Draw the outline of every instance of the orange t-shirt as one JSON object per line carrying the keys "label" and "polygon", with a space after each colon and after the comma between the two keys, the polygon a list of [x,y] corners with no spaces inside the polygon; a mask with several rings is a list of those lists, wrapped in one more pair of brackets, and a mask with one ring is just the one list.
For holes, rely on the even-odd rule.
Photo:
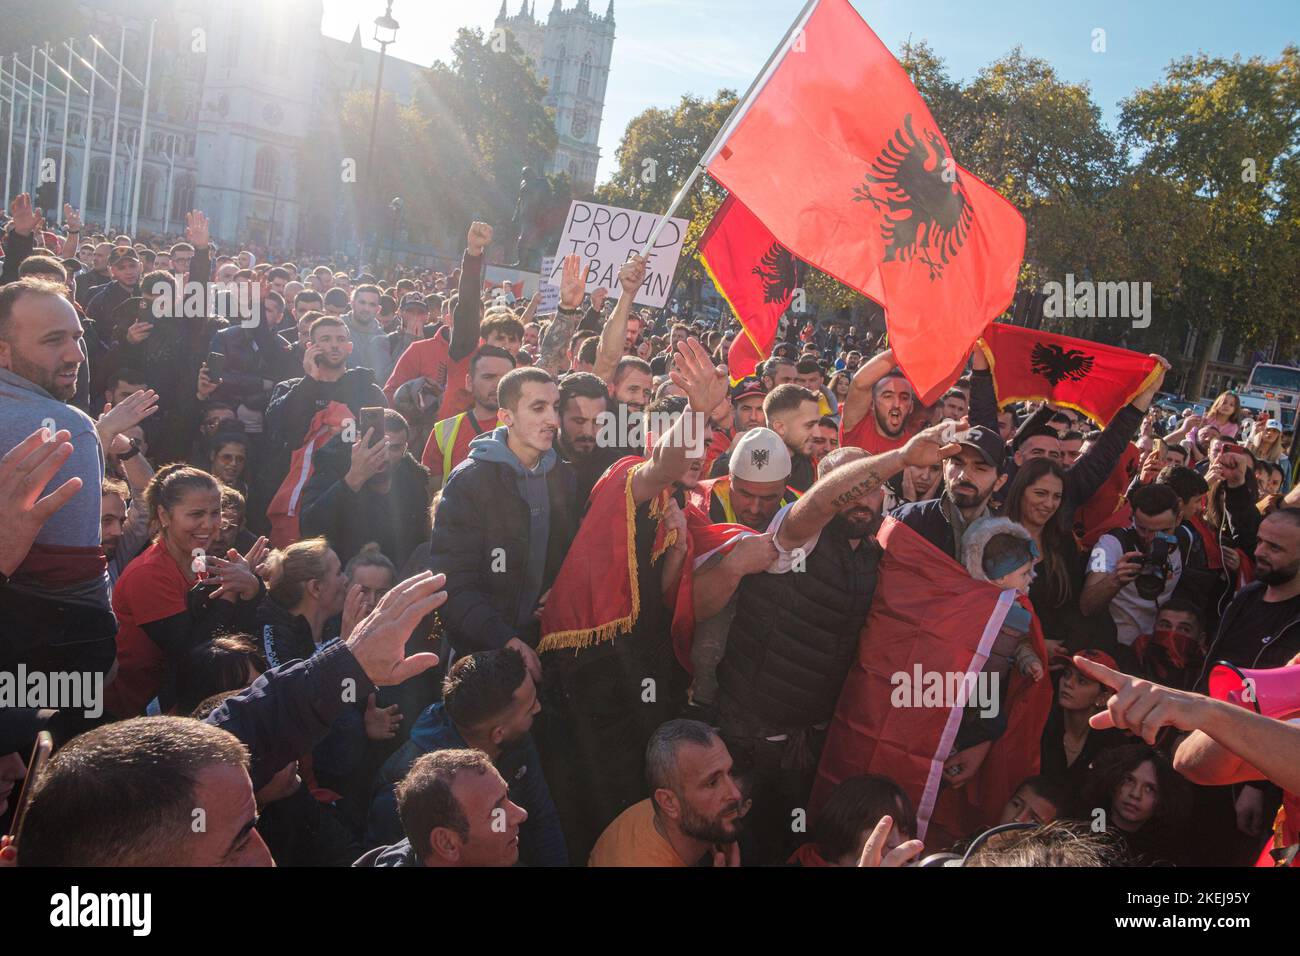
{"label": "orange t-shirt", "polygon": [[881,433],[877,425],[874,410],[869,407],[862,419],[850,430],[846,433],[841,420],[840,433],[840,441],[841,447],[849,446],[861,448],[871,455],[877,455],[903,447],[911,436],[906,429],[895,439]]}
{"label": "orange t-shirt", "polygon": [[667,840],[654,825],[654,810],[650,799],[646,799],[624,810],[603,832],[590,854],[588,865],[594,867],[687,867]]}

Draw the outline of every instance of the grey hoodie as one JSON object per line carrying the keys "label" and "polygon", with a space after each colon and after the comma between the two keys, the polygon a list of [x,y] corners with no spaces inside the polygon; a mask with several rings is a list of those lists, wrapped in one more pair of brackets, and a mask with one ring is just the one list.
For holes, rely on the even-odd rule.
{"label": "grey hoodie", "polygon": [[554,449],[548,449],[541,457],[535,469],[527,470],[507,445],[508,427],[502,426],[471,440],[468,458],[475,460],[505,464],[509,467],[515,478],[516,486],[530,513],[528,562],[524,576],[524,585],[520,595],[519,620],[513,622],[516,627],[523,628],[531,625],[537,602],[540,597],[545,567],[550,527],[550,502],[547,481],[547,476],[557,463],[558,457]]}

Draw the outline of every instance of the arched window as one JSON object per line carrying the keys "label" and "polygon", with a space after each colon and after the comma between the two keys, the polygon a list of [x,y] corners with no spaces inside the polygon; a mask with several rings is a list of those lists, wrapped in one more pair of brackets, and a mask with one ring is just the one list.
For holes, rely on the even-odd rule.
{"label": "arched window", "polygon": [[584,54],[581,64],[578,85],[578,91],[580,95],[586,95],[589,93],[592,74],[592,58],[590,52]]}
{"label": "arched window", "polygon": [[98,209],[102,209],[107,199],[108,163],[106,159],[100,158],[94,158],[91,163],[85,205]]}
{"label": "arched window", "polygon": [[186,214],[193,210],[195,186],[193,177],[188,175],[177,177],[173,187],[173,198],[171,214],[170,218],[175,222],[184,222]]}
{"label": "arched window", "polygon": [[146,169],[144,173],[141,189],[141,199],[139,207],[139,216],[143,219],[158,219],[158,196],[159,176],[154,170]]}
{"label": "arched window", "polygon": [[258,151],[255,164],[255,170],[253,188],[260,191],[273,191],[278,163],[275,151],[270,146],[264,146]]}

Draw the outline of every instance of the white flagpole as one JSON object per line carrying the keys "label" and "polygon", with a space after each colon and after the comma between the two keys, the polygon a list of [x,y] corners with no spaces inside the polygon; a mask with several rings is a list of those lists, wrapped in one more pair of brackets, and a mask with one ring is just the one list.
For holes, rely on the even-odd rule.
{"label": "white flagpole", "polygon": [[754,97],[765,85],[789,46],[791,38],[802,29],[821,0],[808,0],[747,90],[737,103],[729,116],[672,201],[669,207],[650,235],[641,253],[642,257],[648,255],[667,222],[686,197],[695,182],[749,108]]}
{"label": "white flagpole", "polygon": [[48,113],[47,108],[48,82],[48,57],[43,64],[41,104],[42,109],[40,143],[37,166],[37,187],[44,185],[44,163],[46,156],[48,133]]}
{"label": "white flagpole", "polygon": [[[69,52],[68,63],[68,71],[65,75],[66,91],[63,118],[59,173],[58,181],[57,216],[61,226],[63,223],[63,212],[67,167],[67,143],[72,87],[73,81],[71,76],[72,56]],[[48,61],[48,51],[46,55]]]}
{"label": "white flagpole", "polygon": [[28,192],[31,137],[31,116],[34,99],[34,75],[35,45],[31,49],[32,64],[28,65],[29,74],[28,91],[27,95],[28,101],[25,117],[24,154],[22,176],[20,187],[20,192]]}
{"label": "white flagpole", "polygon": [[[13,132],[16,119],[16,108],[17,92],[16,83],[10,82],[10,107],[7,140],[5,171],[5,188],[3,202],[8,203],[12,197],[11,193]],[[0,57],[0,80],[4,78],[3,65],[4,57]],[[14,69],[13,62],[9,68]]]}
{"label": "white flagpole", "polygon": [[164,211],[163,235],[170,234],[170,216],[173,190],[175,163],[175,139],[173,138],[170,152],[167,158],[169,166]]}
{"label": "white flagpole", "polygon": [[157,20],[150,20],[149,41],[144,82],[141,121],[137,153],[137,162],[133,203],[132,205],[130,233],[134,239],[137,232],[139,207],[142,185],[145,149],[147,142],[150,88],[154,37]]}
{"label": "white flagpole", "polygon": [[[89,221],[89,209],[87,188],[91,157],[95,95],[97,72],[93,62],[89,65],[91,73],[87,112],[83,129],[83,166],[78,197],[78,204],[86,212],[85,221]],[[92,61],[97,61],[97,48],[92,47]],[[75,54],[72,40],[68,44],[70,56]]]}
{"label": "white flagpole", "polygon": [[118,140],[121,98],[123,79],[126,31],[123,25],[120,44],[120,54],[117,60],[118,68],[115,103],[108,178],[105,220],[105,236],[111,232],[112,211],[116,169],[116,152]]}

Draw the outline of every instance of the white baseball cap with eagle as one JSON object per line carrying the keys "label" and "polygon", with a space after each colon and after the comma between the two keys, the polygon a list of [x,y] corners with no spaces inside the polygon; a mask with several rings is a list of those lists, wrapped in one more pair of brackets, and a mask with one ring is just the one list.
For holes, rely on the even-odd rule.
{"label": "white baseball cap with eagle", "polygon": [[729,461],[730,476],[747,481],[765,482],[788,479],[792,469],[791,457],[783,439],[774,431],[766,427],[754,427],[743,433],[731,450]]}

